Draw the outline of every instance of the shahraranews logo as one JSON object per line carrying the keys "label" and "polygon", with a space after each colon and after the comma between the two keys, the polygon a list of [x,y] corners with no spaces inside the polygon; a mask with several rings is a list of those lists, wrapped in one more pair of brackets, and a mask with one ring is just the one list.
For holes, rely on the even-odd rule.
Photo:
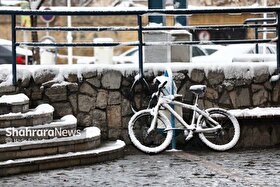
{"label": "shahraranews logo", "polygon": [[55,129],[33,129],[27,128],[17,129],[13,127],[14,128],[10,128],[6,129],[6,136],[9,137],[66,137],[76,135],[76,136],[80,136],[81,134],[81,130],[71,129],[53,128]]}

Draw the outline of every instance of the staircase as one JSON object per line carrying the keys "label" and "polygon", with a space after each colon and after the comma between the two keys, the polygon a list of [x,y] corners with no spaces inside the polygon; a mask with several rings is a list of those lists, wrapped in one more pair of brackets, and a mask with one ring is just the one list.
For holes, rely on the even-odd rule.
{"label": "staircase", "polygon": [[58,120],[53,120],[53,116],[54,108],[48,104],[42,104],[34,109],[29,109],[29,98],[23,94],[5,96],[0,97],[0,176],[5,176],[29,172],[34,172],[44,170],[61,168],[89,164],[115,159],[123,156],[124,142],[119,140],[112,142],[101,143],[100,136],[100,130],[95,127],[89,127],[83,130],[77,129],[77,119],[72,115],[67,115]]}

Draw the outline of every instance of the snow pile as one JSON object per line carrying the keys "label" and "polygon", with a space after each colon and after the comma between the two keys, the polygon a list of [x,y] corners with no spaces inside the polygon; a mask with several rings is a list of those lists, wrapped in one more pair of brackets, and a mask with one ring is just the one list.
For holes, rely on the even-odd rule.
{"label": "snow pile", "polygon": [[[220,71],[224,73],[226,79],[241,79],[251,79],[256,76],[264,74],[274,75],[276,68],[276,63],[233,63],[231,64],[211,63],[150,63],[144,63],[144,72],[145,76],[156,75],[170,67],[173,72],[184,71],[188,71],[189,77],[193,69],[199,69],[204,70],[207,76],[209,71]],[[97,64],[86,64],[88,65],[80,64],[76,64],[72,65],[44,65],[17,66],[17,79],[25,79],[33,77],[35,79],[49,72],[49,73],[56,74],[52,81],[59,83],[65,83],[66,85],[65,79],[71,74],[76,74],[79,80],[83,78],[82,74],[89,72],[97,72],[98,75],[100,75],[107,71],[113,70],[118,71],[124,76],[128,76],[132,75],[135,76],[139,71],[137,64],[119,64],[115,65]],[[1,72],[0,77],[1,81],[0,86],[5,86],[12,85],[12,76],[11,65],[0,65],[0,70]]]}
{"label": "snow pile", "polygon": [[24,113],[20,113],[22,112],[17,113],[14,113],[4,114],[0,116],[0,120],[12,119],[19,118],[26,118],[31,116],[44,114],[53,113],[54,111],[54,109],[51,105],[47,104],[42,104],[38,106],[33,110],[28,111],[30,112]]}
{"label": "snow pile", "polygon": [[229,110],[229,112],[233,115],[238,118],[244,118],[257,117],[257,118],[273,116],[280,116],[280,108],[278,107],[272,107],[262,108],[256,107],[258,108],[248,109],[241,109]]}
{"label": "snow pile", "polygon": [[[13,77],[12,72],[12,65],[0,65],[0,71],[1,69],[0,78],[0,87],[3,86],[7,86],[12,85],[12,81]],[[31,78],[32,74],[31,74],[30,70],[23,68],[23,69],[18,66],[17,66],[19,70],[17,72],[17,80],[21,80],[23,81],[27,79],[27,80]]]}
{"label": "snow pile", "polygon": [[29,98],[24,94],[20,93],[22,94],[10,95],[4,95],[0,97],[0,103],[4,103],[16,105],[17,104],[24,104],[29,102]]}

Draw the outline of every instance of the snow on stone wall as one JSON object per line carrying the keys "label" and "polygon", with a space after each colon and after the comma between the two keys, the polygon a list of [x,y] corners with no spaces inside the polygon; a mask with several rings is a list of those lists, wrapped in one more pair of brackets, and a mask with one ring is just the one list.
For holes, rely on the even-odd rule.
{"label": "snow on stone wall", "polygon": [[[68,114],[72,114],[76,116],[80,127],[96,126],[101,128],[103,139],[121,138],[127,141],[127,125],[132,113],[128,98],[130,88],[138,71],[137,65],[74,65],[70,66],[66,65],[46,66],[17,66],[18,76],[18,86],[12,86],[11,65],[0,65],[0,95],[18,93],[24,93],[29,97],[32,108],[42,103],[49,103],[54,107],[55,111],[54,115],[57,119]],[[200,84],[206,84],[208,88],[204,98],[199,100],[199,104],[206,108],[218,106],[224,108],[233,109],[237,109],[261,107],[280,107],[280,81],[270,82],[271,77],[275,72],[276,64],[246,63],[241,64],[235,63],[226,65],[218,64],[199,64],[179,63],[177,64],[145,64],[144,74],[149,84],[152,84],[153,78],[158,75],[161,75],[167,66],[171,66],[175,82],[179,93],[183,95],[183,101],[190,103],[193,101],[193,95],[187,90],[191,85]],[[141,86],[137,96],[137,103],[143,103],[141,95]],[[184,118],[188,117],[188,111],[184,112]]]}

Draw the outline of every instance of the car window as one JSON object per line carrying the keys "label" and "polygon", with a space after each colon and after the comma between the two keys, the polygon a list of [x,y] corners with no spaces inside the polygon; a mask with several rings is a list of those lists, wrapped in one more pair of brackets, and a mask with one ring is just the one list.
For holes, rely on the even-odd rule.
{"label": "car window", "polygon": [[192,55],[193,57],[200,56],[205,56],[205,54],[202,50],[195,46],[193,46],[192,51]]}
{"label": "car window", "polygon": [[126,54],[125,56],[133,56],[137,51],[138,53],[138,49],[136,49]]}
{"label": "car window", "polygon": [[206,50],[209,55],[217,51],[217,49],[208,49],[210,48],[206,49]]}

